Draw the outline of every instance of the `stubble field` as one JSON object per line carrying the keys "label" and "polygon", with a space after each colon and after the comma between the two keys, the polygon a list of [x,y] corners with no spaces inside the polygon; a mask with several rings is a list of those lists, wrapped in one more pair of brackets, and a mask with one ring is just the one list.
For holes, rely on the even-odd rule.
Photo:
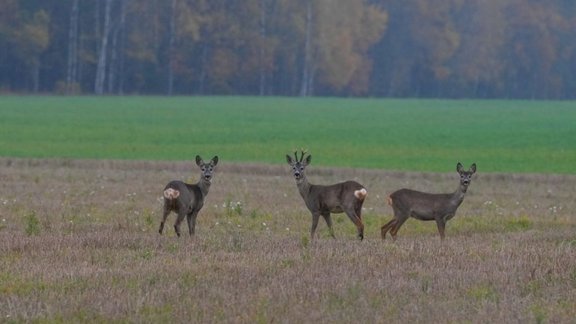
{"label": "stubble field", "polygon": [[332,183],[353,178],[366,186],[369,192],[363,213],[367,237],[361,242],[355,238],[355,227],[342,213],[334,218],[337,239],[330,239],[324,223],[320,223],[318,240],[309,241],[310,218],[287,166],[232,163],[222,159],[204,208],[199,215],[196,238],[176,237],[172,227],[175,217],[171,215],[164,236],[157,234],[160,219],[162,187],[171,179],[197,181],[198,171],[192,161],[186,162],[0,158],[0,322],[202,322],[362,323],[455,322],[490,323],[531,322],[572,323],[576,317],[576,227],[575,176],[485,173],[480,165],[466,197],[455,218],[448,222],[446,241],[440,242],[434,223],[408,220],[399,233],[398,242],[380,240],[379,227],[391,218],[391,210],[385,203],[386,194],[403,187],[436,192],[454,191],[458,180],[456,172],[438,173],[397,172],[363,169],[308,167],[308,177],[312,183]]}

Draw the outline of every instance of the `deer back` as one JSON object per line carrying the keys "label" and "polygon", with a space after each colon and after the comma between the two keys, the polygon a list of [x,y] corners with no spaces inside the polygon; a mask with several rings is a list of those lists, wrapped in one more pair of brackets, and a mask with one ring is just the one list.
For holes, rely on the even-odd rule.
{"label": "deer back", "polygon": [[342,207],[353,206],[358,199],[354,192],[364,189],[364,187],[355,181],[347,181],[331,185],[311,185],[309,191],[308,195],[303,194],[303,197],[308,207],[317,207],[321,209],[327,209],[336,212],[342,212]]}
{"label": "deer back", "polygon": [[447,214],[454,213],[462,202],[461,198],[457,197],[453,194],[440,194],[428,193],[407,189],[400,189],[389,196],[389,201],[391,205],[402,210],[409,211],[423,219],[432,218],[438,214]]}

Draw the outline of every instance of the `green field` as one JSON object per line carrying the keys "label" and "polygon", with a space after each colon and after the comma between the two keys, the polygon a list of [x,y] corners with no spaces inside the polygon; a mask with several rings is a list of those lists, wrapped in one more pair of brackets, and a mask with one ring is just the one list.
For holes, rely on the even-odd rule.
{"label": "green field", "polygon": [[0,156],[11,157],[170,160],[190,160],[197,154],[208,156],[218,154],[223,161],[272,163],[285,163],[284,155],[295,148],[306,148],[312,153],[315,166],[332,166],[442,172],[453,171],[457,160],[467,165],[476,162],[482,172],[576,173],[576,108],[574,102],[449,100],[334,99],[322,98],[187,97],[28,97],[0,96]]}

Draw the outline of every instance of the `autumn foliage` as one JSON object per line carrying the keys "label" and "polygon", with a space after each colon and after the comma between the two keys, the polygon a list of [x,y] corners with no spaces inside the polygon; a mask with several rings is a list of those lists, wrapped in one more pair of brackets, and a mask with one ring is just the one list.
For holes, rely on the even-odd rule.
{"label": "autumn foliage", "polygon": [[532,1],[512,0],[463,1],[459,0],[251,0],[237,1],[215,0],[92,0],[32,1],[4,0],[0,5],[0,92],[24,92],[106,94],[302,95],[403,97],[572,99],[576,96],[576,39],[572,36],[576,26],[576,5],[571,0]]}

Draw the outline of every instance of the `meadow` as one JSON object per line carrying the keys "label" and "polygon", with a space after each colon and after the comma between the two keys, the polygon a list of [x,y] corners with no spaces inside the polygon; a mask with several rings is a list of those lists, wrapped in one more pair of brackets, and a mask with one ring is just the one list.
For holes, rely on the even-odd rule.
{"label": "meadow", "polygon": [[221,163],[204,207],[199,216],[196,238],[176,237],[173,230],[174,215],[170,216],[164,236],[157,233],[161,215],[161,194],[164,184],[171,179],[197,179],[198,173],[193,162],[0,158],[0,321],[9,323],[26,322],[49,323],[94,322],[294,323],[436,323],[443,322],[494,323],[572,323],[576,315],[576,220],[574,216],[576,177],[564,175],[519,175],[478,172],[456,217],[448,223],[446,239],[441,243],[434,223],[408,220],[400,231],[398,241],[380,240],[379,227],[391,218],[391,211],[384,201],[387,193],[402,186],[433,191],[454,191],[458,181],[457,172],[441,173],[400,172],[357,168],[327,168],[311,165],[307,174],[313,183],[330,183],[350,178],[362,182],[370,191],[362,213],[367,233],[363,242],[356,239],[355,227],[342,213],[334,216],[336,239],[329,238],[325,223],[320,224],[316,241],[309,240],[311,218],[298,193],[287,165]]}
{"label": "meadow", "polygon": [[0,98],[0,156],[19,157],[167,160],[188,160],[199,154],[218,154],[224,161],[284,164],[284,155],[295,148],[307,148],[318,165],[340,167],[359,167],[390,170],[448,172],[458,160],[466,164],[476,162],[484,172],[551,173],[575,174],[576,109],[573,102],[519,101],[340,99],[322,98],[188,97],[26,97],[4,96]]}
{"label": "meadow", "polygon": [[[402,100],[298,98],[23,97],[0,96],[0,322],[70,323],[75,322],[314,323],[378,323],[499,322],[573,323],[576,313],[576,179],[575,114],[572,102]],[[309,238],[311,218],[296,188],[284,155],[304,146],[314,157],[306,172],[311,182],[326,184],[351,179],[361,182],[369,190],[363,211],[365,240],[357,241],[354,226],[343,214],[333,215],[336,239],[331,239],[324,223],[320,222],[316,241]],[[406,221],[396,242],[380,239],[380,227],[393,216],[385,196],[402,187],[434,192],[450,192],[457,188],[456,161],[467,167],[474,161],[479,167],[462,206],[446,228],[446,240],[440,241],[434,222]],[[173,178],[195,182],[200,174],[192,159],[197,153],[207,159],[216,154],[221,157],[210,193],[198,218],[195,238],[175,236],[172,225],[176,217],[171,214],[163,236],[158,234],[164,185]]]}

